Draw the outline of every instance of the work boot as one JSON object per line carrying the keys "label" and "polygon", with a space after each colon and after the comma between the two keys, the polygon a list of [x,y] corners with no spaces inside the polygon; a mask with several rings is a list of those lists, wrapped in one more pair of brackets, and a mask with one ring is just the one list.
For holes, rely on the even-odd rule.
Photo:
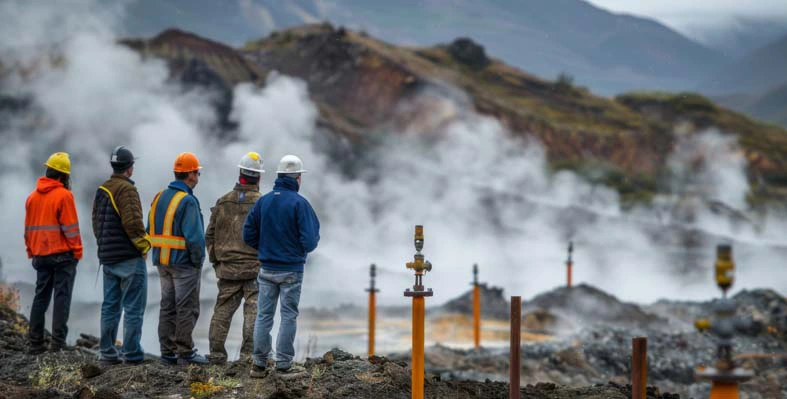
{"label": "work boot", "polygon": [[256,364],[252,364],[252,366],[250,372],[250,377],[253,378],[263,378],[267,376],[269,371],[268,368],[257,366]]}
{"label": "work boot", "polygon": [[293,364],[292,364],[287,368],[281,368],[277,367],[275,372],[282,374],[287,374],[292,375],[294,374],[305,373],[306,371],[305,367],[299,365]]}
{"label": "work boot", "polygon": [[129,359],[124,360],[124,364],[129,365],[139,365],[144,363],[145,361],[145,359],[143,358],[142,359],[128,360]]}
{"label": "work boot", "polygon": [[76,347],[67,345],[65,344],[50,344],[49,351],[52,352],[71,351],[76,350]]}
{"label": "work boot", "polygon": [[47,351],[47,347],[44,345],[37,345],[33,346],[30,346],[27,352],[28,354],[33,355],[37,355],[45,353]]}
{"label": "work boot", "polygon": [[168,355],[162,354],[160,357],[160,363],[164,364],[165,365],[177,365],[178,363],[178,358],[174,355]]}
{"label": "work boot", "polygon": [[186,366],[191,364],[204,365],[209,363],[205,356],[198,354],[196,350],[189,356],[179,356],[177,362],[178,365],[182,366]]}
{"label": "work boot", "polygon": [[227,359],[226,356],[221,355],[209,354],[206,356],[210,365],[223,365],[227,363]]}
{"label": "work boot", "polygon": [[101,358],[98,363],[101,368],[104,368],[123,363],[121,362],[123,361],[117,358]]}

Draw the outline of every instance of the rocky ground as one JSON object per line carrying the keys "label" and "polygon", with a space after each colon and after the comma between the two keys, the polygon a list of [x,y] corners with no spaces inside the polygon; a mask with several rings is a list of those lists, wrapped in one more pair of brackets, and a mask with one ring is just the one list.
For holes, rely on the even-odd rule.
{"label": "rocky ground", "polygon": [[[592,287],[580,285],[569,290],[562,288],[540,295],[524,304],[525,325],[552,339],[524,341],[522,352],[522,397],[551,399],[630,398],[629,388],[631,337],[648,336],[650,398],[707,398],[709,384],[694,381],[693,370],[699,364],[710,364],[715,343],[710,336],[693,331],[692,322],[696,317],[704,316],[710,303],[662,301],[646,306],[624,303]],[[27,355],[27,319],[5,307],[0,307],[0,398],[140,398],[144,397],[193,398],[406,398],[410,397],[409,352],[363,359],[338,349],[305,360],[306,373],[284,376],[273,372],[261,379],[249,379],[247,363],[237,362],[224,366],[164,366],[151,356],[143,365],[119,365],[101,369],[96,362],[96,337],[82,336],[73,350],[36,356]],[[758,376],[741,387],[741,399],[787,398],[787,301],[772,290],[742,291],[735,296],[741,314],[754,317],[765,329],[764,333],[743,335],[735,341],[741,364],[754,370]],[[508,349],[459,350],[435,344],[426,349],[426,396],[438,398],[507,398]],[[509,306],[500,289],[485,286],[481,297],[488,300],[491,314],[505,315],[501,308]],[[470,295],[464,295],[432,313],[438,318],[463,310]]]}
{"label": "rocky ground", "polygon": [[[697,365],[712,364],[716,342],[712,336],[695,332],[693,325],[695,318],[707,317],[712,302],[679,302],[663,300],[651,305],[643,306],[621,302],[615,297],[587,285],[580,285],[570,289],[560,288],[537,296],[523,305],[524,324],[526,328],[554,336],[552,340],[527,342],[522,346],[522,384],[549,383],[576,387],[609,382],[624,384],[630,379],[631,338],[646,335],[648,342],[649,382],[664,392],[676,393],[685,398],[707,398],[710,387],[708,383],[695,381],[693,374]],[[755,371],[756,377],[741,387],[741,398],[756,399],[787,398],[787,300],[772,290],[752,290],[739,293],[732,298],[738,303],[738,316],[750,317],[763,328],[761,332],[751,331],[736,338],[735,348],[740,365]],[[459,350],[437,345],[426,349],[426,370],[442,375],[442,379],[503,380],[507,378],[509,362],[508,349]],[[484,287],[481,298],[501,309],[489,309],[494,313],[502,313],[508,304],[497,289]],[[470,293],[446,304],[442,311],[470,309]],[[409,354],[391,355],[392,360],[406,360]]]}
{"label": "rocky ground", "polygon": [[[394,361],[381,357],[360,359],[338,349],[328,352],[320,358],[306,359],[306,373],[286,377],[273,372],[263,379],[249,379],[248,364],[237,362],[224,366],[164,366],[152,357],[141,365],[119,365],[102,369],[96,363],[94,349],[84,348],[95,346],[95,337],[82,337],[73,350],[34,356],[26,354],[28,347],[26,339],[27,323],[24,317],[2,306],[0,310],[0,397],[7,398],[181,398],[310,398],[410,398],[410,371],[405,361]],[[506,398],[509,386],[503,382],[442,380],[440,374],[428,373],[426,381],[426,396],[437,398]],[[587,399],[626,398],[630,396],[630,387],[609,383],[577,388],[564,387],[547,383],[521,387],[522,398],[543,399],[583,398]],[[649,398],[671,398],[651,388]]]}

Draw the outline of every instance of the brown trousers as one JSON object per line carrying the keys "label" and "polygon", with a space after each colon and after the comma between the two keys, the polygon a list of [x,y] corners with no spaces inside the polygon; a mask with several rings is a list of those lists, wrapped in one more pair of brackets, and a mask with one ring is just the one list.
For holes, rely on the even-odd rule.
{"label": "brown trousers", "polygon": [[209,330],[210,360],[226,361],[228,356],[225,348],[225,344],[229,331],[233,316],[243,300],[244,302],[243,314],[244,316],[241,351],[241,358],[251,356],[253,349],[253,338],[254,326],[257,310],[258,290],[256,279],[236,280],[218,279],[218,286],[219,291]]}

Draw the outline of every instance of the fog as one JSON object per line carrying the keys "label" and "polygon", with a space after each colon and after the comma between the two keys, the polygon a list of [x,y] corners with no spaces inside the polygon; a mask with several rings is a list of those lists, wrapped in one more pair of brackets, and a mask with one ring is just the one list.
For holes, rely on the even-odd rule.
{"label": "fog", "polygon": [[[211,101],[212,93],[171,82],[164,62],[143,58],[116,42],[115,32],[123,10],[84,0],[62,3],[12,1],[0,3],[0,95],[30,98],[32,111],[1,115],[0,178],[0,223],[5,227],[0,247],[5,277],[8,282],[34,284],[35,274],[25,255],[23,236],[24,200],[45,168],[41,165],[52,151],[71,152],[75,193],[86,257],[78,265],[71,331],[98,334],[98,307],[103,295],[89,215],[96,187],[110,175],[109,154],[116,145],[126,145],[139,157],[133,177],[141,194],[146,215],[151,198],[172,180],[171,165],[178,152],[193,151],[205,166],[195,194],[200,200],[206,224],[215,200],[235,185],[238,159],[249,150],[262,153],[266,164],[261,190],[270,191],[278,158],[289,153],[300,155],[310,173],[304,174],[301,192],[313,204],[322,224],[320,245],[307,262],[301,306],[332,306],[347,302],[364,303],[370,262],[378,265],[379,304],[408,304],[401,292],[412,284],[412,273],[403,266],[413,255],[412,234],[415,223],[425,225],[426,242],[424,252],[435,268],[423,281],[436,292],[428,306],[437,305],[467,291],[473,262],[481,265],[480,280],[503,287],[507,294],[528,297],[563,284],[567,241],[575,241],[574,281],[593,284],[627,301],[648,302],[661,298],[702,299],[717,295],[711,276],[714,246],[725,241],[736,244],[737,278],[735,289],[766,287],[787,291],[784,244],[785,219],[772,215],[751,216],[748,222],[708,207],[714,200],[745,212],[747,191],[746,163],[733,135],[714,131],[683,138],[667,162],[675,177],[671,187],[674,194],[658,196],[652,203],[624,211],[616,191],[590,183],[572,172],[550,172],[542,144],[509,133],[497,120],[474,113],[461,98],[443,98],[440,112],[417,130],[389,133],[357,163],[350,178],[327,150],[341,139],[316,127],[317,110],[303,81],[273,73],[262,89],[247,84],[236,87],[231,119],[238,124],[236,141],[221,142]],[[159,295],[156,269],[150,264],[149,292],[144,337],[145,348],[155,353]],[[203,269],[202,300],[211,304],[216,295],[215,274],[208,263]],[[211,312],[202,312],[197,330],[207,330]]]}

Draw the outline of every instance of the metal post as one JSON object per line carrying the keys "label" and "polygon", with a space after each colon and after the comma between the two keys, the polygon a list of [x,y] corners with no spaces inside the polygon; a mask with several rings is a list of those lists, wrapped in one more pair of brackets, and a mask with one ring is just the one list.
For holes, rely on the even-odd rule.
{"label": "metal post", "polygon": [[632,339],[632,374],[631,378],[632,392],[632,399],[646,399],[647,375],[647,337],[636,337]]}
{"label": "metal post", "polygon": [[376,302],[375,293],[380,291],[375,288],[376,265],[372,264],[370,267],[370,287],[365,291],[369,292],[369,301],[368,332],[369,334],[368,351],[369,358],[375,354],[375,340],[376,306]]}
{"label": "metal post", "polygon": [[710,395],[710,399],[739,399],[739,384],[751,379],[754,373],[750,370],[739,367],[733,356],[733,341],[735,332],[750,331],[754,326],[751,320],[736,316],[736,303],[732,300],[727,298],[727,292],[734,282],[734,274],[735,264],[732,258],[732,247],[728,245],[718,245],[717,250],[717,258],[715,264],[715,280],[722,293],[722,299],[715,301],[711,307],[714,315],[713,319],[699,319],[694,322],[696,327],[700,332],[708,331],[715,335],[717,346],[717,358],[714,367],[703,367],[695,372],[695,377],[702,380],[710,380],[712,384]]}
{"label": "metal post", "polygon": [[480,292],[480,286],[478,280],[478,265],[474,263],[473,268],[473,273],[474,277],[473,286],[473,322],[474,342],[474,346],[476,350],[480,349],[480,327],[481,321]]}
{"label": "metal post", "polygon": [[404,297],[413,297],[412,310],[412,365],[411,388],[411,397],[414,399],[422,399],[424,396],[424,341],[425,297],[432,296],[433,292],[431,288],[424,289],[423,282],[423,277],[426,272],[432,270],[432,265],[421,252],[423,248],[424,242],[423,226],[417,225],[415,229],[414,242],[416,250],[413,262],[407,262],[406,268],[415,270],[415,283],[412,290],[408,288],[404,293]]}
{"label": "metal post", "polygon": [[520,380],[521,360],[520,356],[521,336],[521,296],[512,296],[511,300],[510,323],[511,327],[510,336],[510,346],[509,399],[520,399]]}
{"label": "metal post", "polygon": [[424,380],[425,376],[424,365],[424,342],[425,338],[424,330],[425,308],[425,300],[423,296],[418,297],[413,297],[412,320],[413,329],[412,334],[412,399],[422,399],[424,396]]}
{"label": "metal post", "polygon": [[709,399],[739,399],[739,388],[737,382],[733,382],[713,381]]}
{"label": "metal post", "polygon": [[568,257],[566,262],[567,270],[567,287],[570,288],[572,287],[572,281],[573,265],[572,258],[573,246],[573,242],[571,241],[569,242],[568,251]]}

